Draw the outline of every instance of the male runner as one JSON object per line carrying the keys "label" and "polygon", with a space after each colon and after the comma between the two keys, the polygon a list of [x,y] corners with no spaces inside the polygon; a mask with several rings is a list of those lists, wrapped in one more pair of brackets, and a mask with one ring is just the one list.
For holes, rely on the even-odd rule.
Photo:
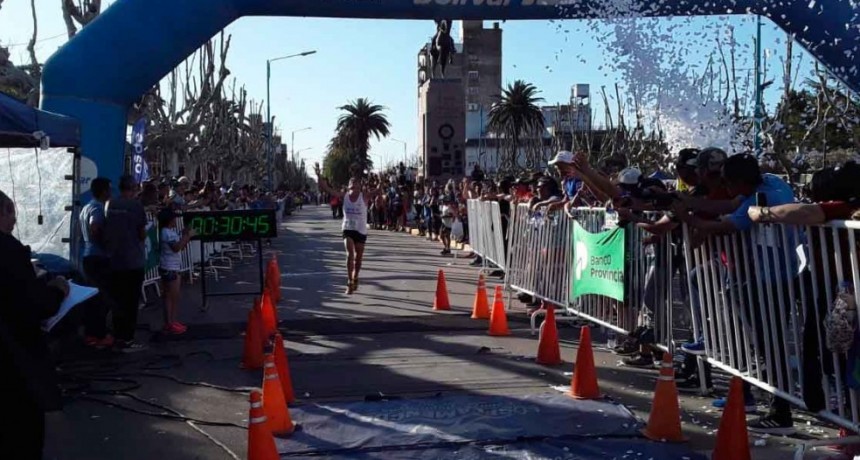
{"label": "male runner", "polygon": [[341,192],[331,187],[326,179],[322,177],[319,163],[315,163],[315,170],[320,188],[334,197],[341,198],[343,205],[343,222],[342,226],[344,243],[347,254],[347,263],[348,281],[346,294],[351,294],[357,289],[359,277],[368,231],[367,217],[369,203],[380,193],[380,189],[368,190],[366,195],[362,189],[362,178],[354,175],[349,181],[346,192]]}

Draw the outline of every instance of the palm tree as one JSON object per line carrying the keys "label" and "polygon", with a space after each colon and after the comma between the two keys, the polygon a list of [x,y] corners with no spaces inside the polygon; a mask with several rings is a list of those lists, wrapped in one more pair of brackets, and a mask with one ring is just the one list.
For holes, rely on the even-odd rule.
{"label": "palm tree", "polygon": [[503,164],[503,169],[518,169],[519,162],[520,144],[522,139],[536,138],[541,139],[545,128],[543,113],[537,104],[543,101],[543,98],[536,96],[539,92],[535,86],[521,80],[517,80],[503,89],[498,101],[492,107],[489,113],[488,128],[499,136],[509,140],[506,146],[508,153]]}
{"label": "palm tree", "polygon": [[368,99],[360,98],[338,108],[346,113],[339,117],[336,128],[336,138],[332,141],[352,153],[354,163],[362,170],[367,169],[371,163],[368,157],[371,135],[379,139],[389,135],[390,125],[386,117],[382,112],[385,107],[371,103]]}

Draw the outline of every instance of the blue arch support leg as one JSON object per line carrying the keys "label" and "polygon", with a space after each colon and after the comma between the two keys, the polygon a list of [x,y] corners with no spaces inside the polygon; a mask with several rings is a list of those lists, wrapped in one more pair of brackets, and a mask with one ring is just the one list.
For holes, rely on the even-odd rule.
{"label": "blue arch support leg", "polygon": [[[435,18],[505,20],[527,19],[594,18],[600,13],[601,0],[211,0],[118,0],[95,21],[85,28],[49,59],[43,73],[43,108],[77,118],[81,122],[83,155],[94,162],[98,168],[95,174],[116,180],[122,171],[127,108],[196,49],[230,23],[243,16],[300,16],[430,20]],[[651,16],[675,16],[733,14],[763,14],[790,33],[833,73],[855,91],[860,90],[857,65],[857,47],[860,37],[857,6],[852,5],[852,0],[771,0],[638,0],[644,15]]]}

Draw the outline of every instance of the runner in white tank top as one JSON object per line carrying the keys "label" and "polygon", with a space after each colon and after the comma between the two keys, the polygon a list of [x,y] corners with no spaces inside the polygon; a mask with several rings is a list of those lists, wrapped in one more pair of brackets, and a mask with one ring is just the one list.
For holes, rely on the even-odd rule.
{"label": "runner in white tank top", "polygon": [[344,243],[347,256],[347,265],[348,279],[346,293],[351,295],[357,288],[368,230],[367,223],[367,218],[369,203],[380,193],[378,189],[362,191],[362,180],[359,176],[350,179],[346,194],[331,187],[326,179],[322,177],[319,164],[317,162],[315,169],[320,189],[334,196],[342,198],[344,215],[342,227]]}

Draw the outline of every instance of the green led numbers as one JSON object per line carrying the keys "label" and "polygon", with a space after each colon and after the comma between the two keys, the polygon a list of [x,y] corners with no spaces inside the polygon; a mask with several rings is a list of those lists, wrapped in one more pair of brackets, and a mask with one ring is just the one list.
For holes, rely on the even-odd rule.
{"label": "green led numbers", "polygon": [[229,233],[232,235],[239,235],[243,234],[244,227],[243,224],[243,216],[233,216],[230,220],[230,224]]}
{"label": "green led numbers", "polygon": [[257,216],[257,229],[258,233],[264,234],[268,234],[271,228],[269,223],[268,216],[264,215]]}
{"label": "green led numbers", "polygon": [[238,210],[240,211],[189,212],[185,213],[183,220],[186,226],[194,229],[196,234],[194,239],[205,241],[222,241],[253,240],[276,237],[275,214],[270,210]]}

